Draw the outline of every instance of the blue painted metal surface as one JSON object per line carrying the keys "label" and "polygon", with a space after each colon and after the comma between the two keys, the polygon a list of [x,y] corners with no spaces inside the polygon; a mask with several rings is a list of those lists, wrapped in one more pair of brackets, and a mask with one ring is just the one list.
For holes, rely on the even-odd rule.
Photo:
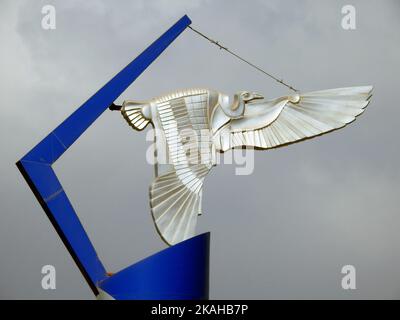
{"label": "blue painted metal surface", "polygon": [[209,287],[209,249],[210,233],[204,233],[168,248],[137,263],[115,274],[99,283],[99,287],[115,299],[120,300],[128,299],[155,300],[187,299],[196,300],[208,299]]}
{"label": "blue painted metal surface", "polygon": [[188,16],[184,16],[128,65],[107,83],[21,159],[17,165],[33,192],[54,226],[94,293],[98,295],[97,284],[106,278],[106,271],[76,214],[56,175],[51,166],[79,137],[109,106],[185,29],[191,22]]}

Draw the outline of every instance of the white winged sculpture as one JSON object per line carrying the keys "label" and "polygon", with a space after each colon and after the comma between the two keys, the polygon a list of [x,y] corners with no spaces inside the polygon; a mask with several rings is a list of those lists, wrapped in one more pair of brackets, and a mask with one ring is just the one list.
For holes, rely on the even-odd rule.
{"label": "white winged sculpture", "polygon": [[[224,152],[232,148],[245,147],[261,149],[269,149],[279,147],[324,134],[343,127],[351,122],[364,111],[372,94],[372,86],[362,86],[319,91],[282,97],[273,100],[261,101],[263,97],[259,94],[246,91],[237,92],[231,100],[229,95],[206,89],[191,89],[179,91],[146,101],[125,101],[122,106],[111,105],[110,110],[120,110],[123,116],[130,126],[137,130],[142,130],[150,123],[154,126],[156,154],[155,178],[150,187],[150,207],[157,231],[167,244],[172,245],[194,236],[197,218],[201,211],[202,190],[204,179],[212,167],[216,165],[216,152]],[[167,161],[160,161],[160,154],[164,154]]]}

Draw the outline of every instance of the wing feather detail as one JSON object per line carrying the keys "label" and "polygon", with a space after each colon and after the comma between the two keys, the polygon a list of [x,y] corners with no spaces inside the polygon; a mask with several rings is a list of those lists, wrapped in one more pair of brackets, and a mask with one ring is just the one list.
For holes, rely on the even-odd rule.
{"label": "wing feather detail", "polygon": [[203,147],[198,144],[196,137],[202,129],[208,129],[207,107],[208,93],[204,90],[194,90],[180,94],[175,94],[166,98],[162,98],[156,101],[161,128],[164,132],[166,143],[168,147],[168,155],[172,162],[173,170],[155,178],[150,187],[150,205],[153,219],[157,230],[162,239],[169,245],[175,244],[194,236],[198,216],[201,212],[202,188],[204,180],[210,169],[210,144]]}
{"label": "wing feather detail", "polygon": [[[356,117],[363,113],[372,95],[372,86],[364,86],[324,90],[301,94],[298,102],[290,97],[281,98],[271,101],[247,105],[246,109],[257,111],[248,111],[244,118],[231,120],[227,125],[218,132],[214,138],[217,147],[220,147],[220,151],[226,151],[231,148],[240,147],[253,147],[266,149],[279,147],[324,134],[341,128],[354,121]],[[261,113],[264,104],[266,114]]]}

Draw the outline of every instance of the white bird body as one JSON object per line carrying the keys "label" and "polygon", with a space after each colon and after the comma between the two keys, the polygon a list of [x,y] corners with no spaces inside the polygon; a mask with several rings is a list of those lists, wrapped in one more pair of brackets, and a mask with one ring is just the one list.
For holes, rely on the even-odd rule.
{"label": "white bird body", "polygon": [[154,126],[156,152],[155,179],[150,187],[150,207],[157,230],[164,241],[171,245],[194,236],[197,217],[201,212],[202,190],[204,179],[210,170],[216,163],[216,153],[239,147],[248,147],[264,149],[275,148],[316,136],[338,129],[353,121],[368,105],[372,90],[372,86],[365,86],[317,91],[304,94],[296,94],[268,101],[255,101],[264,98],[259,94],[242,91],[236,94],[232,100],[228,95],[207,89],[191,89],[179,91],[144,102],[125,101],[121,109],[122,115],[135,130],[143,130],[150,122]]}

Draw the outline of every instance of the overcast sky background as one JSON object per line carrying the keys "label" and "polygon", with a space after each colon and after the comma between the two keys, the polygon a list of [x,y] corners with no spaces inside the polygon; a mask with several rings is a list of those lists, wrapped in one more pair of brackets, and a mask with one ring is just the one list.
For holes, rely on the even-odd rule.
{"label": "overcast sky background", "polygon": [[[400,170],[399,131],[400,1],[390,1],[265,1],[161,1],[7,1],[0,2],[0,81],[1,111],[0,140],[0,299],[93,299],[93,295],[43,211],[15,166],[15,162],[44,137],[179,18],[186,13],[193,20],[193,26],[304,91],[372,84],[375,88],[372,102],[365,113],[348,127],[320,138],[271,151],[256,153],[254,175],[235,176],[235,165],[221,165],[213,169],[206,181],[204,190],[203,215],[198,221],[198,233],[211,231],[211,298],[227,299],[310,298],[332,299],[400,298]],[[154,229],[148,205],[148,188],[153,176],[153,168],[146,163],[145,153],[149,145],[143,133],[133,132],[118,113],[105,112],[56,164],[55,168],[79,216],[107,269],[115,272],[166,247]],[[206,42],[187,29],[119,99],[146,99],[181,88],[206,87],[230,93],[240,90],[257,91],[270,98],[286,94],[286,89]],[[55,5],[57,12],[57,29],[49,32],[41,28],[41,7],[46,4]],[[44,291],[41,287],[41,267],[47,264],[55,265],[57,272],[57,290]],[[355,265],[357,272],[357,290],[341,289],[341,267],[348,264]],[[357,8],[357,30],[343,31],[341,7],[350,3]]]}

